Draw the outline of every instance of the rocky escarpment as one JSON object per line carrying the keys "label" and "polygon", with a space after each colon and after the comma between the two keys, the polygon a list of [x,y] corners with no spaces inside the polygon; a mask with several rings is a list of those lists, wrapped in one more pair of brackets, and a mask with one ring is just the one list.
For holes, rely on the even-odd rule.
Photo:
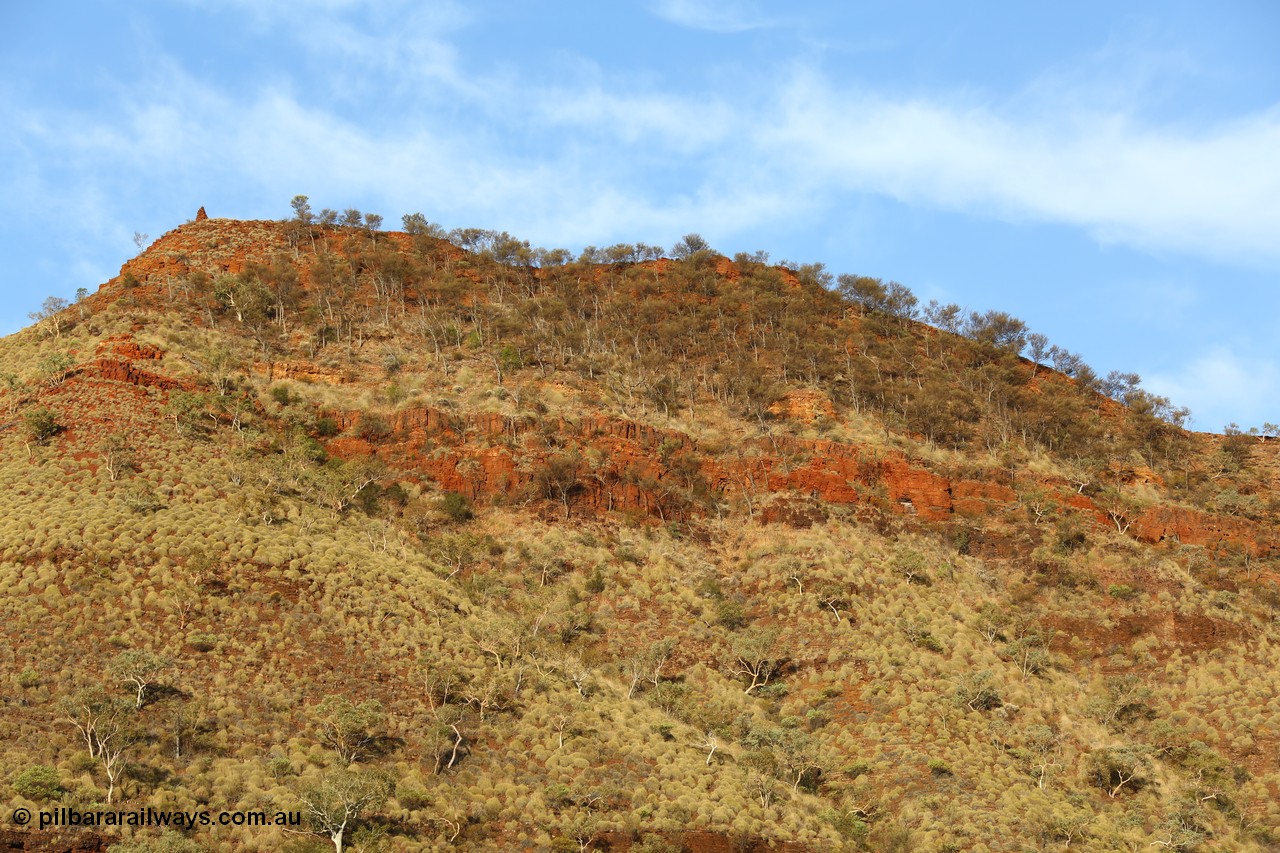
{"label": "rocky escarpment", "polygon": [[[1001,470],[984,479],[955,478],[938,473],[902,452],[857,444],[789,437],[745,439],[732,455],[702,446],[683,433],[607,416],[539,421],[491,412],[459,413],[433,406],[400,410],[385,424],[354,410],[326,413],[344,434],[327,442],[328,451],[343,457],[375,455],[394,469],[475,498],[556,498],[574,512],[591,514],[610,511],[633,512],[663,520],[707,513],[718,501],[742,501],[752,510],[776,497],[799,498],[828,505],[863,507],[916,518],[923,522],[945,522],[996,516],[1022,510],[1022,492],[1030,488],[1047,489],[1059,508],[1102,528],[1114,527],[1143,542],[1245,549],[1256,557],[1280,552],[1276,534],[1247,519],[1158,504],[1132,512],[1132,518],[1116,518],[1094,499],[1048,480]],[[558,467],[556,494],[539,492],[552,466]],[[786,511],[774,516],[795,523],[812,522],[814,514]]]}

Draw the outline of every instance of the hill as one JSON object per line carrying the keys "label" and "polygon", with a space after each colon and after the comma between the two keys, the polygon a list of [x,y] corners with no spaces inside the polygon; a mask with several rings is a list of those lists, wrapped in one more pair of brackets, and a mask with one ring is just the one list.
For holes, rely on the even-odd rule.
{"label": "hill", "polygon": [[163,236],[98,290],[69,305],[50,300],[32,328],[0,341],[0,478],[9,509],[0,525],[5,680],[0,772],[11,807],[307,813],[297,827],[100,828],[79,837],[85,849],[144,850],[991,850],[1274,849],[1280,842],[1277,441],[1267,435],[1187,433],[1183,413],[1121,373],[1102,378],[1007,314],[919,304],[902,285],[750,256],[722,257],[691,234],[671,254],[639,243],[570,255],[476,228],[447,234],[418,215],[390,234],[356,216],[312,218],[304,200],[289,222],[198,219]]}

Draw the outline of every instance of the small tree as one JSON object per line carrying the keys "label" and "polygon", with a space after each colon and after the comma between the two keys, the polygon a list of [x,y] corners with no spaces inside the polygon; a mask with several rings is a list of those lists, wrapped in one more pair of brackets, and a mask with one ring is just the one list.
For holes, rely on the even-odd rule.
{"label": "small tree", "polygon": [[694,232],[686,235],[676,243],[672,250],[672,254],[676,259],[683,260],[690,258],[698,254],[711,251],[711,245],[700,235]]}
{"label": "small tree", "polygon": [[116,481],[120,475],[133,469],[135,462],[135,453],[130,443],[129,434],[123,430],[112,434],[105,439],[97,446],[102,459],[103,466],[112,482]]}
{"label": "small tree", "polygon": [[994,601],[987,601],[982,607],[973,624],[974,628],[990,643],[1001,637],[1005,628],[1011,623],[1011,617],[1007,610]]}
{"label": "small tree", "polygon": [[988,710],[999,707],[1003,704],[1001,697],[992,685],[993,675],[989,669],[967,674],[960,679],[956,686],[955,697],[957,704],[973,711]]}
{"label": "small tree", "polygon": [[117,784],[121,782],[127,768],[127,752],[140,738],[133,726],[133,708],[130,703],[110,697],[96,687],[78,692],[60,703],[64,719],[71,723],[81,733],[91,758],[96,758],[102,766],[108,781],[107,802],[111,804]]}
{"label": "small tree", "polygon": [[28,317],[36,322],[38,327],[55,337],[60,339],[63,324],[61,314],[68,306],[67,300],[53,296],[48,296],[44,301],[40,311],[28,313]]}
{"label": "small tree", "polygon": [[101,722],[97,729],[98,757],[108,781],[107,804],[112,803],[116,786],[121,784],[128,768],[128,754],[131,749],[141,738],[140,733],[134,728],[132,719],[129,715],[127,705],[119,703],[116,711]]}
{"label": "small tree", "polygon": [[173,422],[176,429],[187,434],[199,434],[205,427],[203,421],[210,409],[210,396],[203,393],[186,391],[172,391],[163,411]]}
{"label": "small tree", "polygon": [[309,470],[303,481],[305,491],[312,495],[317,502],[329,509],[336,518],[349,509],[363,490],[385,477],[385,468],[376,457],[363,457],[344,461],[334,459],[319,468]]}
{"label": "small tree", "polygon": [[386,714],[381,704],[376,700],[371,699],[357,705],[344,697],[329,696],[315,708],[315,724],[321,741],[336,752],[342,765],[346,766],[371,753],[383,736],[381,730],[386,721]]}
{"label": "small tree", "polygon": [[543,466],[536,470],[533,479],[541,497],[558,499],[562,505],[565,518],[569,515],[571,497],[581,488],[580,480],[583,470],[583,461],[581,455],[574,451],[555,454],[548,458]]}
{"label": "small tree", "polygon": [[464,722],[463,710],[454,706],[443,705],[433,709],[432,718],[423,728],[423,754],[432,756],[433,762],[432,772],[438,774],[454,768],[467,753],[467,740],[460,727]]}
{"label": "small tree", "polygon": [[4,393],[4,411],[7,416],[12,416],[23,402],[25,389],[23,383],[14,373],[2,373],[0,377],[0,383],[3,387]]}
{"label": "small tree", "polygon": [[1085,711],[1097,721],[1110,728],[1119,728],[1123,723],[1146,715],[1150,710],[1150,703],[1154,695],[1152,690],[1140,676],[1133,674],[1123,674],[1105,677],[1101,694],[1095,696],[1085,703]]}
{"label": "small tree", "polygon": [[1062,739],[1060,733],[1048,726],[1041,724],[1033,724],[1026,729],[1027,745],[1023,751],[1028,769],[1037,779],[1038,786],[1042,791],[1046,786],[1046,781],[1051,769],[1061,767],[1060,760],[1062,749]]}
{"label": "small tree", "polygon": [[425,215],[420,213],[404,214],[402,217],[402,225],[405,232],[411,236],[428,235],[431,223],[426,219]]}
{"label": "small tree", "polygon": [[56,387],[64,381],[70,373],[74,362],[67,353],[53,353],[41,359],[38,365],[42,378],[49,387]]}
{"label": "small tree", "polygon": [[577,846],[567,848],[584,853],[591,848],[604,828],[601,819],[591,807],[573,807],[560,817],[558,830],[562,838],[573,842]]}
{"label": "small tree", "polygon": [[892,281],[886,283],[879,279],[863,276],[853,276],[845,274],[838,277],[837,291],[847,299],[859,307],[863,314],[874,311],[901,319],[912,319],[918,314],[918,300],[905,285]]}
{"label": "small tree", "polygon": [[1033,333],[1027,336],[1027,352],[1028,356],[1033,363],[1033,376],[1040,365],[1043,364],[1050,351],[1050,345],[1047,336],[1041,333]]}
{"label": "small tree", "polygon": [[449,844],[454,844],[468,823],[468,809],[465,797],[455,790],[446,789],[437,790],[429,805],[430,814],[426,819],[431,823],[438,825],[441,829],[441,833]]}
{"label": "small tree", "polygon": [[167,713],[168,734],[172,738],[173,754],[176,759],[181,759],[186,752],[190,751],[204,731],[203,721],[200,709],[196,706],[183,701],[172,703]]}
{"label": "small tree", "polygon": [[73,695],[60,700],[59,708],[64,720],[72,724],[81,733],[90,757],[97,757],[97,744],[96,733],[99,722],[111,712],[113,700],[99,688],[88,688],[77,692]]}
{"label": "small tree", "polygon": [[1028,330],[1025,322],[1004,312],[991,310],[981,314],[971,312],[965,323],[964,334],[974,340],[1018,354],[1026,347]]}
{"label": "small tree", "polygon": [[316,782],[306,785],[297,793],[309,825],[309,833],[321,838],[327,838],[333,843],[336,853],[343,853],[345,836],[352,825],[371,811],[384,805],[395,787],[385,774],[373,772],[361,772],[348,769],[340,769],[327,772]]}
{"label": "small tree", "polygon": [[731,645],[729,667],[733,674],[750,681],[743,692],[747,694],[766,685],[779,670],[785,660],[778,643],[779,629],[750,627],[734,637]]}
{"label": "small tree", "polygon": [[1033,630],[1007,643],[1001,650],[1001,656],[1014,663],[1025,678],[1034,675],[1042,674],[1051,666],[1052,659],[1048,651],[1049,642],[1045,635],[1037,630]]}
{"label": "small tree", "polygon": [[824,581],[819,583],[815,591],[816,598],[819,603],[834,614],[837,624],[843,621],[842,611],[848,610],[851,605],[852,596],[844,585],[834,581]]}
{"label": "small tree", "polygon": [[669,636],[655,641],[650,645],[643,657],[648,675],[649,682],[656,687],[663,677],[662,671],[673,655],[678,644],[678,638]]}
{"label": "small tree", "polygon": [[296,221],[304,225],[311,225],[314,221],[314,217],[309,202],[309,197],[305,195],[296,195],[291,201],[291,206],[294,211]]}
{"label": "small tree", "polygon": [[132,685],[135,691],[135,709],[141,710],[148,699],[148,694],[158,683],[160,679],[171,667],[172,663],[169,659],[159,656],[148,650],[138,649],[122,652],[113,659],[109,667],[111,675],[119,681]]}
{"label": "small tree", "polygon": [[1144,747],[1126,745],[1098,750],[1091,754],[1090,762],[1098,783],[1107,793],[1109,797],[1114,798],[1127,786],[1132,790],[1142,786],[1150,769],[1150,760]]}

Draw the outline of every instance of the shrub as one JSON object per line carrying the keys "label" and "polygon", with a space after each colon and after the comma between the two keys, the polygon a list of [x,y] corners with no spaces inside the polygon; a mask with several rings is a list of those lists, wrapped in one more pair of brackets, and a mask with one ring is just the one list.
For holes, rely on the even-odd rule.
{"label": "shrub", "polygon": [[419,810],[425,807],[431,802],[431,798],[426,791],[419,787],[402,783],[395,792],[395,797],[401,806],[412,811]]}
{"label": "shrub", "polygon": [[819,816],[822,820],[830,825],[845,839],[856,842],[863,842],[871,830],[866,820],[866,815],[862,812],[855,809],[832,809],[823,810]]}
{"label": "shrub", "polygon": [[41,359],[39,365],[40,374],[46,383],[51,387],[59,384],[65,380],[69,374],[74,363],[70,356],[65,353],[53,353]]}
{"label": "shrub", "polygon": [[1055,549],[1062,554],[1071,554],[1084,548],[1088,543],[1088,538],[1085,532],[1074,522],[1064,521],[1057,526]]}
{"label": "shrub", "polygon": [[399,508],[404,508],[408,503],[410,498],[409,494],[401,484],[397,482],[389,485],[382,489],[381,494],[381,499],[393,506]]}
{"label": "shrub", "polygon": [[371,442],[375,442],[384,439],[391,434],[392,429],[385,419],[377,415],[369,414],[361,418],[357,433],[359,437]]}
{"label": "shrub", "polygon": [[41,445],[58,432],[61,428],[57,422],[55,413],[46,407],[40,407],[25,414],[23,418],[23,432],[28,441]]}
{"label": "shrub", "polygon": [[646,834],[640,842],[632,846],[633,853],[681,853],[684,847],[659,835],[653,834]]}
{"label": "shrub", "polygon": [[188,640],[188,644],[197,651],[204,652],[209,652],[216,648],[218,644],[218,639],[215,634],[203,632],[199,632],[191,634]]}
{"label": "shrub", "polygon": [[912,550],[904,550],[896,554],[889,562],[889,566],[893,571],[906,579],[909,583],[928,586],[933,582],[926,570],[926,563],[924,555]]}
{"label": "shrub", "polygon": [[60,799],[65,791],[55,770],[49,766],[41,765],[35,765],[22,771],[13,781],[13,789],[22,796],[33,801],[42,802]]}
{"label": "shrub", "polygon": [[136,513],[142,514],[151,513],[161,509],[164,505],[152,489],[143,482],[134,482],[124,494],[123,499],[126,506]]}
{"label": "shrub", "polygon": [[651,689],[646,695],[650,703],[661,709],[664,713],[673,714],[688,700],[689,688],[684,684],[674,682],[662,681]]}
{"label": "shrub", "polygon": [[742,604],[736,601],[721,601],[716,608],[716,622],[727,629],[736,630],[746,625],[747,619],[746,611]]}
{"label": "shrub", "polygon": [[991,684],[994,675],[988,670],[965,674],[959,681],[956,687],[955,698],[957,704],[974,711],[980,711],[1000,707],[1003,703],[999,694]]}
{"label": "shrub", "polygon": [[327,417],[323,417],[316,420],[314,429],[316,434],[321,437],[331,437],[337,435],[339,431],[338,423],[332,418]]}
{"label": "shrub", "polygon": [[459,523],[468,521],[474,518],[474,512],[471,502],[462,494],[455,492],[447,492],[438,500],[437,509],[451,521]]}
{"label": "shrub", "polygon": [[29,668],[22,671],[17,677],[18,685],[24,688],[32,688],[38,686],[41,680],[39,673]]}

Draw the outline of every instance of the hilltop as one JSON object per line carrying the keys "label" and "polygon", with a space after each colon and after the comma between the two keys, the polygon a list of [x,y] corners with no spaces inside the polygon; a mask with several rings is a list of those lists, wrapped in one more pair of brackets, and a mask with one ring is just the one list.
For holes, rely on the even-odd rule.
{"label": "hilltop", "polygon": [[[124,802],[130,807],[273,811],[326,802],[355,785],[369,800],[340,836],[216,826],[189,834],[84,837],[82,845],[128,851],[202,849],[729,850],[1273,849],[1280,841],[1280,656],[1275,611],[1280,602],[1280,442],[1268,434],[1186,432],[1184,413],[1125,373],[1103,377],[1008,314],[919,304],[902,285],[749,255],[723,257],[692,234],[670,252],[634,243],[570,255],[479,228],[447,232],[415,214],[398,233],[359,215],[313,217],[303,201],[286,222],[198,218],[162,236],[96,291],[67,306],[51,300],[32,328],[0,341],[0,474],[11,511],[0,524],[7,682],[2,766],[11,808]],[[117,724],[119,756],[94,739]]]}

